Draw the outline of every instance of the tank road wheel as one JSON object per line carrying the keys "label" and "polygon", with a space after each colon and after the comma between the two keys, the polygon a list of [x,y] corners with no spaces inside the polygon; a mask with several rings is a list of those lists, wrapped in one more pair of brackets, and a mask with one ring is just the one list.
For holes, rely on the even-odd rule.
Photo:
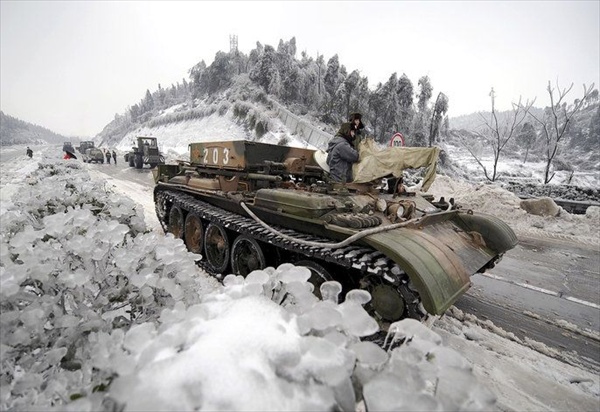
{"label": "tank road wheel", "polygon": [[377,319],[391,323],[404,318],[413,318],[422,321],[426,315],[419,307],[421,302],[416,291],[413,291],[406,282],[400,281],[400,285],[394,285],[387,282],[377,276],[370,276],[362,280],[367,282],[366,290],[371,294],[372,300],[364,307]]}
{"label": "tank road wheel", "polygon": [[229,248],[229,242],[224,228],[218,224],[210,223],[205,231],[204,240],[204,247],[206,259],[210,269],[217,273],[224,273],[228,266],[230,253]]}
{"label": "tank road wheel", "polygon": [[311,273],[311,276],[308,281],[310,283],[314,286],[313,294],[322,300],[320,289],[321,284],[327,281],[333,280],[328,271],[322,266],[312,261],[306,260],[295,262],[294,265],[299,266],[303,266],[309,269]]}
{"label": "tank road wheel", "polygon": [[377,315],[378,318],[391,323],[406,317],[405,312],[405,301],[396,288],[389,284],[382,284],[372,287],[372,289],[368,291],[371,293],[372,299],[369,303],[371,307]]}
{"label": "tank road wheel", "polygon": [[178,206],[173,206],[169,213],[168,228],[168,232],[173,234],[175,238],[182,239],[184,232],[184,222],[183,213],[182,209]]}
{"label": "tank road wheel", "polygon": [[203,228],[202,223],[200,218],[197,214],[193,213],[189,213],[185,220],[185,232],[184,237],[188,250],[194,253],[198,254],[202,253],[203,243]]}
{"label": "tank road wheel", "polygon": [[253,239],[244,235],[240,235],[236,239],[233,244],[231,252],[231,265],[233,273],[246,277],[251,271],[262,269],[266,267],[266,263],[263,251],[257,242]]}

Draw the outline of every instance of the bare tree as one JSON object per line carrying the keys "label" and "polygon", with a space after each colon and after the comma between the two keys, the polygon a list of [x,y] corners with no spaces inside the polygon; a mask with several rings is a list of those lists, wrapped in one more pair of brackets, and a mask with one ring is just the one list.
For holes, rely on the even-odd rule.
{"label": "bare tree", "polygon": [[[583,97],[574,101],[573,105],[569,106],[564,100],[573,87],[573,83],[567,88],[560,89],[558,81],[554,90],[549,80],[547,89],[550,99],[551,106],[545,109],[545,118],[540,119],[533,115],[532,118],[540,124],[545,141],[545,148],[546,162],[544,174],[544,184],[548,184],[553,178],[555,173],[551,171],[552,163],[558,152],[559,144],[563,138],[574,115],[583,107],[586,102],[593,94],[594,84],[587,87],[583,84]],[[558,94],[558,98],[555,104],[555,90]]]}
{"label": "bare tree", "polygon": [[468,142],[463,141],[463,145],[474,158],[483,171],[486,178],[490,181],[495,181],[497,177],[497,166],[502,152],[506,145],[517,133],[521,124],[527,116],[535,100],[531,101],[527,100],[523,105],[520,97],[518,103],[512,103],[513,110],[504,121],[499,121],[495,108],[495,93],[493,87],[490,93],[492,108],[489,119],[481,113],[480,115],[484,124],[485,132],[479,135],[486,144],[492,148],[494,158],[492,171],[488,171],[486,167],[482,162],[479,156]]}

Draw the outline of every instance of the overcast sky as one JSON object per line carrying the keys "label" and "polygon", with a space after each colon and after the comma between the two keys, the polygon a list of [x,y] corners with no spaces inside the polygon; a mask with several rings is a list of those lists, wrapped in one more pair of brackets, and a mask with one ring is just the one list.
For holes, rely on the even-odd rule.
{"label": "overcast sky", "polygon": [[159,83],[165,87],[189,77],[187,71],[201,59],[210,64],[218,50],[228,51],[230,35],[238,35],[238,49],[247,54],[255,47],[257,41],[277,47],[279,41],[296,37],[298,52],[305,51],[312,57],[322,54],[327,62],[336,52],[349,72],[356,69],[369,78],[372,87],[387,80],[392,73],[406,74],[416,87],[420,76],[429,75],[436,98],[439,91],[449,96],[450,117],[490,109],[489,89],[495,88],[497,109],[508,109],[512,101],[537,97],[536,106],[542,107],[548,103],[546,88],[549,80],[563,87],[575,83],[569,101],[581,96],[583,84],[600,83],[600,1],[481,1],[477,2],[425,1],[254,2],[176,2],[2,1],[0,13],[1,109],[4,113],[66,135],[95,136],[115,116],[143,98],[146,89],[155,90]]}

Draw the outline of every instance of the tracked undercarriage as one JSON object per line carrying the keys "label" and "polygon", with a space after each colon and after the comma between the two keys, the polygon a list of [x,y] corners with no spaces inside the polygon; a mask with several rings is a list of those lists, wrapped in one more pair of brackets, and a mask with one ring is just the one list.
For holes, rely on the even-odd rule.
{"label": "tracked undercarriage", "polygon": [[[202,266],[217,278],[232,273],[245,276],[253,270],[288,262],[309,268],[316,295],[322,282],[333,280],[340,282],[345,290],[359,288],[369,291],[372,297],[368,310],[384,324],[408,317],[421,319],[427,314],[441,314],[470,287],[470,275],[491,268],[504,252],[516,245],[516,238],[508,226],[494,217],[461,210],[452,202],[438,201],[406,191],[400,180],[391,179],[387,190],[372,184],[333,185],[327,181],[327,175],[314,159],[314,151],[287,147],[236,141],[190,144],[190,160],[176,165],[160,165],[155,176],[157,183],[154,194],[157,215],[164,230],[184,240],[189,250],[203,255]],[[417,154],[431,162],[431,152]]]}
{"label": "tracked undercarriage", "polygon": [[[246,276],[252,267],[267,266],[267,254],[271,263],[294,262],[308,267],[312,273],[311,282],[318,288],[319,284],[328,280],[338,280],[346,290],[357,288],[368,290],[372,295],[395,302],[389,306],[395,308],[391,313],[383,307],[377,307],[377,299],[374,300],[376,313],[382,313],[388,320],[409,317],[420,319],[426,314],[416,291],[411,286],[407,275],[392,260],[373,248],[357,245],[352,245],[337,249],[304,245],[277,235],[264,228],[254,220],[210,205],[189,194],[157,187],[155,194],[156,211],[163,229],[183,239],[190,250],[196,253],[204,253],[202,243],[207,242],[204,246],[208,258],[200,261],[200,265],[211,274],[220,278],[233,256],[237,272]],[[300,240],[326,244],[328,239],[301,233],[291,229],[276,228],[283,233]],[[231,239],[237,239],[236,247],[232,249]],[[380,314],[380,320],[385,321]]]}

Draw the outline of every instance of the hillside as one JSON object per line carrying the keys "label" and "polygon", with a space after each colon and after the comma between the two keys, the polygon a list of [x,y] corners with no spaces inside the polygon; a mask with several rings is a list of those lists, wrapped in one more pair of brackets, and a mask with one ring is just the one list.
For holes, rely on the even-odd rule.
{"label": "hillside", "polygon": [[7,115],[0,111],[0,145],[5,146],[17,144],[41,144],[45,143],[60,144],[71,139],[51,131],[43,127]]}

